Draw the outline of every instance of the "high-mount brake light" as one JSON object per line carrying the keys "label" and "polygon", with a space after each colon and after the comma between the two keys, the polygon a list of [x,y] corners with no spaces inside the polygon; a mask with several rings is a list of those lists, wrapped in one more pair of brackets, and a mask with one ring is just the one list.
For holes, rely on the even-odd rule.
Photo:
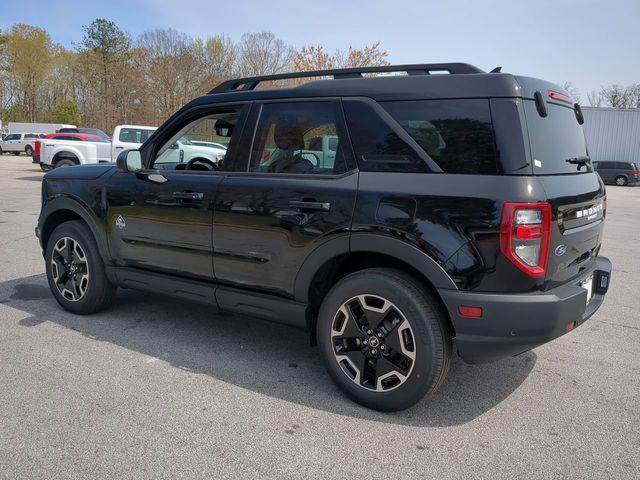
{"label": "high-mount brake light", "polygon": [[573,105],[573,100],[568,96],[558,92],[556,92],[552,90],[548,90],[548,97],[552,100],[553,100]]}
{"label": "high-mount brake light", "polygon": [[506,202],[503,207],[502,217],[500,229],[500,250],[517,267],[531,277],[541,277],[545,275],[549,256],[552,212],[550,204],[545,202],[539,203],[528,203]]}

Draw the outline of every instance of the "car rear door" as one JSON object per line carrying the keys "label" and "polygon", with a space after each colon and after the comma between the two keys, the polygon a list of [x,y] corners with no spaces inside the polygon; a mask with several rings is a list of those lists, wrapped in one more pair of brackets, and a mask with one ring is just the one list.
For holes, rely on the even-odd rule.
{"label": "car rear door", "polygon": [[[293,297],[296,276],[310,253],[333,239],[342,238],[347,244],[356,197],[358,176],[343,120],[341,105],[339,100],[317,100],[264,102],[253,104],[250,123],[244,130],[252,135],[242,141],[244,148],[235,165],[225,165],[229,170],[217,191],[214,215],[214,268],[216,280],[220,283],[279,294],[289,297]],[[335,135],[339,137],[334,162],[322,161],[321,152],[313,153],[309,148],[311,140],[321,135]]]}

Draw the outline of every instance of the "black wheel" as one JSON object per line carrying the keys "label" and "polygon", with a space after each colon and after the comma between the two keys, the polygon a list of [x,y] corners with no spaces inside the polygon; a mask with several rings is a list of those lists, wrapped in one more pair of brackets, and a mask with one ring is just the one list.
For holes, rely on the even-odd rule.
{"label": "black wheel", "polygon": [[42,172],[46,172],[50,170],[51,168],[51,167],[43,165],[45,164],[40,164],[40,168]]}
{"label": "black wheel", "polygon": [[12,153],[16,156],[19,156],[21,152],[20,151],[16,151]]}
{"label": "black wheel", "polygon": [[615,180],[615,184],[619,186],[626,186],[628,183],[628,181],[626,177],[622,176],[617,176]]}
{"label": "black wheel", "polygon": [[62,159],[56,162],[55,167],[53,168],[65,167],[69,166],[73,166],[77,165],[73,160],[66,158],[68,159]]}
{"label": "black wheel", "polygon": [[79,314],[88,314],[96,312],[105,308],[112,304],[115,298],[116,286],[110,283],[106,277],[104,265],[94,238],[88,227],[82,221],[70,221],[59,225],[52,233],[47,243],[45,256],[47,276],[51,291],[60,305],[67,310]]}
{"label": "black wheel", "polygon": [[445,312],[434,295],[411,276],[392,269],[368,269],[349,275],[337,283],[326,296],[320,308],[317,325],[318,344],[326,367],[333,380],[354,401],[370,408],[385,411],[398,411],[412,406],[427,394],[436,391],[447,376],[452,356],[452,341]]}
{"label": "black wheel", "polygon": [[28,144],[25,148],[25,154],[28,156],[32,156],[33,154],[33,148],[29,145]]}
{"label": "black wheel", "polygon": [[0,155],[3,155],[4,153],[3,149],[0,147]]}

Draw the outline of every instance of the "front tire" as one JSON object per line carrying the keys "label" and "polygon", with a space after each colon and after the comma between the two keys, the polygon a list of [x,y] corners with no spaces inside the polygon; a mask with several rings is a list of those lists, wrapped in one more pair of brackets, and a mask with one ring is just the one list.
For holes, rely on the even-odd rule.
{"label": "front tire", "polygon": [[114,302],[117,287],[110,283],[105,273],[105,268],[93,235],[84,222],[80,221],[70,221],[61,224],[53,231],[47,243],[45,255],[47,276],[50,288],[57,301],[64,309],[77,314],[88,314],[97,312],[109,306]]}
{"label": "front tire", "polygon": [[373,409],[385,411],[398,411],[412,406],[427,394],[436,391],[445,379],[451,364],[452,346],[451,335],[446,315],[436,296],[411,276],[393,269],[367,269],[349,275],[338,282],[325,297],[319,312],[316,333],[321,354],[329,374],[346,395],[356,402]]}
{"label": "front tire", "polygon": [[33,155],[33,148],[29,145],[28,144],[25,148],[25,154],[30,157]]}

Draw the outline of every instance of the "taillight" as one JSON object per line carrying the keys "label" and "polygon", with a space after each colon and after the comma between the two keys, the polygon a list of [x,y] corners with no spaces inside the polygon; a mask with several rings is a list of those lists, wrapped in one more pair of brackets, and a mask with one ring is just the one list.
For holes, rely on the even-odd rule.
{"label": "taillight", "polygon": [[39,156],[40,155],[41,147],[41,143],[38,139],[35,143],[35,149],[34,154],[35,156]]}
{"label": "taillight", "polygon": [[500,248],[502,253],[521,270],[532,277],[543,277],[546,272],[550,246],[550,236],[552,212],[550,203],[524,203],[506,202],[503,207],[500,231]]}
{"label": "taillight", "polygon": [[638,176],[638,170],[633,170],[632,173],[633,176],[637,178]]}

